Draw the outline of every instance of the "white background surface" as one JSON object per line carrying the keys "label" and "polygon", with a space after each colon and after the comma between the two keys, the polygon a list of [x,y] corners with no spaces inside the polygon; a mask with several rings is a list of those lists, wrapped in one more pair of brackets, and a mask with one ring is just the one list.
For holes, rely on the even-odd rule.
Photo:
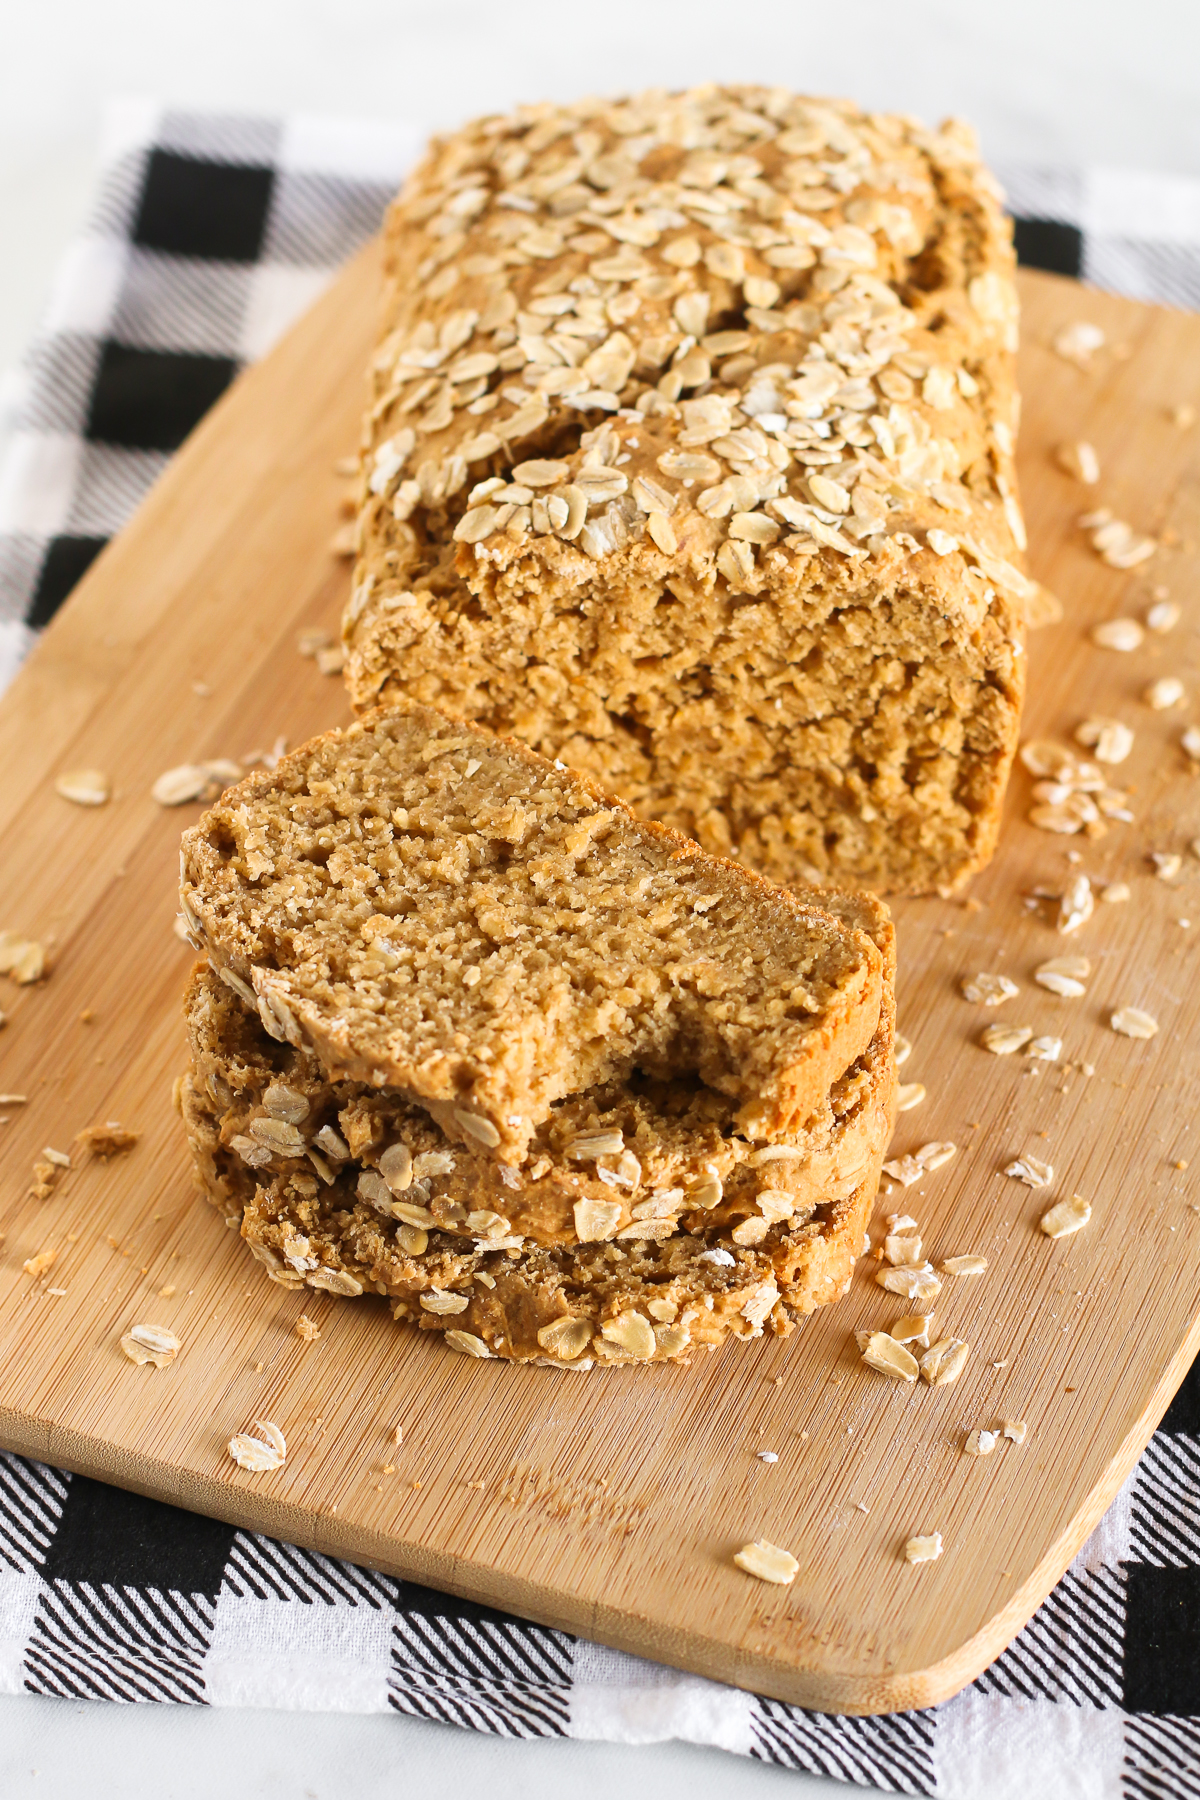
{"label": "white background surface", "polygon": [[[56,259],[86,210],[100,110],[109,96],[139,94],[199,106],[403,117],[432,129],[521,100],[719,79],[768,80],[938,118],[951,111],[972,119],[994,160],[1122,166],[1200,175],[1200,5],[1190,0],[806,0],[392,0],[12,0],[0,13],[0,373],[16,360],[33,327]],[[506,1742],[408,1719],[93,1705],[0,1697],[0,1795],[5,1800],[209,1800],[385,1800],[431,1790],[499,1799],[533,1794],[609,1795],[623,1782],[659,1800],[833,1799],[835,1786],[691,1745],[621,1747],[560,1741]]]}

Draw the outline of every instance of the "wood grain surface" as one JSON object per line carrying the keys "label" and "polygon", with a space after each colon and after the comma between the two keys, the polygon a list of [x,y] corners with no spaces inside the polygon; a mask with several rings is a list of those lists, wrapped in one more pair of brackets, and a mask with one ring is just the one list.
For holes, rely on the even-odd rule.
{"label": "wood grain surface", "polygon": [[[378,276],[375,249],[365,253],[279,348],[224,398],[56,618],[0,709],[0,926],[47,942],[51,972],[34,988],[0,979],[0,1090],[29,1096],[0,1112],[0,1440],[6,1447],[808,1707],[858,1713],[924,1706],[954,1693],[1001,1651],[1059,1577],[1133,1464],[1200,1343],[1199,942],[1200,786],[1178,743],[1195,706],[1154,713],[1139,700],[1146,681],[1169,672],[1200,688],[1200,433],[1173,424],[1167,409],[1200,399],[1200,322],[1024,274],[1022,469],[1034,572],[1064,599],[1066,619],[1031,636],[1027,735],[1068,735],[1085,715],[1118,715],[1137,729],[1136,747],[1114,777],[1132,788],[1136,820],[1099,839],[1050,837],[1026,824],[1030,778],[1015,777],[1000,854],[966,900],[900,904],[901,1027],[916,1045],[902,1078],[925,1083],[929,1098],[899,1120],[898,1153],[935,1138],[960,1146],[953,1161],[878,1209],[913,1211],[934,1257],[977,1252],[990,1260],[983,1279],[946,1281],[938,1324],[973,1347],[957,1386],[902,1388],[860,1364],[853,1333],[903,1311],[862,1265],[848,1297],[786,1341],[769,1338],[678,1366],[571,1374],[473,1361],[391,1321],[383,1304],[278,1289],[194,1193],[169,1090],[185,1056],[179,1000],[191,954],[173,933],[177,835],[199,809],[156,806],[150,784],[172,765],[304,737],[348,717],[341,686],[296,653],[301,628],[336,624],[349,573],[329,552],[342,490],[333,463],[354,448]],[[77,1163],[45,1202],[28,1197],[31,1167],[46,1144],[67,1150],[79,1128],[111,1118],[142,1134],[129,1155]],[[1133,890],[1066,940],[1023,896],[1038,884],[1056,892],[1076,869]],[[1075,521],[1097,503],[1164,540],[1152,562],[1127,575],[1103,565]],[[1184,606],[1181,625],[1127,656],[1090,645],[1094,621],[1144,609],[1160,583]],[[284,1469],[254,1476],[234,1467],[224,1444],[257,1415],[277,1420],[290,1443]],[[997,1018],[1064,1038],[1059,1065],[985,1054],[979,1030]],[[802,1567],[792,1588],[767,1587],[735,1569],[731,1552],[758,1535],[794,1550]],[[129,1363],[117,1341],[138,1320],[170,1325],[184,1349],[164,1371]],[[1086,998],[1063,1001],[1032,983],[1035,965],[1065,951],[1092,959]],[[1081,316],[1103,325],[1110,341],[1085,372],[1049,349],[1055,329]],[[1048,1198],[1077,1192],[1093,1204],[1089,1229],[1053,1243],[1036,1228]],[[1028,1441],[977,1460],[962,1453],[964,1433],[1006,1415],[1028,1421]],[[84,766],[110,773],[114,798],[90,811],[57,796],[55,774]],[[1022,992],[997,1013],[964,1002],[957,980],[980,969],[1010,974]],[[1082,436],[1100,453],[1101,484],[1085,490],[1053,464],[1054,445]],[[1055,1165],[1052,1189],[1035,1194],[1000,1171],[1025,1149]],[[1129,1003],[1161,1021],[1150,1042],[1116,1036],[1106,1020]],[[907,1566],[904,1540],[937,1529],[946,1546],[939,1562]],[[1175,881],[1154,878],[1149,850],[1184,852]],[[305,1309],[323,1334],[307,1346],[293,1328]],[[22,1266],[45,1248],[58,1256],[39,1279]]]}

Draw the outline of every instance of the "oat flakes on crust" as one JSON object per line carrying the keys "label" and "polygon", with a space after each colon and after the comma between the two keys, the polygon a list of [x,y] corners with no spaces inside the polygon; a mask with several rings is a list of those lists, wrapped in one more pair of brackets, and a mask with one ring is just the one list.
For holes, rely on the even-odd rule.
{"label": "oat flakes on crust", "polygon": [[450,1141],[427,1112],[396,1093],[329,1077],[315,1056],[269,1037],[254,1012],[204,963],[194,969],[185,1004],[193,1085],[205,1106],[216,1109],[221,1148],[264,1183],[297,1177],[313,1192],[341,1176],[376,1215],[399,1226],[410,1249],[419,1233],[437,1229],[476,1243],[554,1247],[585,1241],[661,1240],[680,1231],[739,1231],[738,1242],[752,1242],[781,1219],[803,1223],[816,1206],[852,1192],[878,1163],[891,1128],[895,1086],[890,1003],[867,1052],[836,1083],[804,1126],[787,1141],[759,1147],[736,1132],[731,1103],[692,1077],[657,1083],[640,1076],[567,1098],[536,1133],[521,1171],[499,1162],[484,1147]]}
{"label": "oat flakes on crust", "polygon": [[813,876],[898,890],[953,889],[990,858],[1024,690],[1024,611],[1036,591],[1021,570],[1024,535],[1014,475],[1016,304],[1010,226],[970,133],[768,88],[706,86],[686,93],[527,107],[436,141],[388,214],[384,314],[364,435],[359,561],[344,624],[347,681],[359,709],[403,694],[488,725],[594,776],[636,808],[785,883]]}
{"label": "oat flakes on crust", "polygon": [[[738,1247],[727,1233],[676,1234],[662,1243],[646,1240],[501,1249],[434,1229],[419,1252],[406,1250],[400,1232],[355,1195],[346,1175],[310,1196],[292,1177],[261,1184],[239,1159],[220,1148],[217,1121],[206,1096],[189,1081],[184,1092],[185,1120],[201,1186],[276,1281],[287,1287],[310,1286],[350,1296],[373,1292],[390,1298],[394,1316],[424,1329],[471,1335],[489,1354],[519,1361],[553,1361],[569,1366],[682,1359],[693,1346],[715,1346],[730,1336],[787,1335],[799,1318],[845,1293],[879,1182],[876,1167],[852,1193],[819,1206],[803,1224],[776,1223],[758,1246]],[[467,1295],[467,1307],[452,1313],[427,1310],[420,1299],[434,1292]],[[604,1328],[635,1315],[643,1329],[605,1335]]]}
{"label": "oat flakes on crust", "polygon": [[891,970],[890,927],[879,903],[838,898],[820,907],[705,852],[673,831],[636,819],[621,801],[516,743],[410,702],[316,739],[230,790],[182,840],[181,907],[189,931],[275,1038],[312,1049],[332,1076],[398,1090],[421,1103],[454,1142],[496,1151],[498,1160],[518,1165],[556,1102],[640,1071],[654,1081],[688,1070],[735,1103],[737,1129],[761,1142],[798,1130],[876,1034]]}
{"label": "oat flakes on crust", "polygon": [[[201,963],[193,973],[186,1006],[194,1064],[182,1084],[182,1111],[201,1187],[277,1282],[352,1295],[375,1292],[390,1297],[394,1314],[426,1329],[467,1335],[449,1340],[473,1353],[571,1364],[676,1359],[695,1346],[771,1330],[787,1334],[795,1319],[843,1294],[869,1218],[894,1111],[891,993],[869,1054],[835,1086],[820,1120],[768,1161],[736,1135],[728,1155],[731,1177],[717,1207],[689,1205],[680,1190],[712,1147],[712,1122],[729,1103],[680,1080],[620,1096],[609,1110],[638,1125],[629,1135],[640,1173],[631,1192],[602,1178],[602,1165],[626,1174],[616,1156],[577,1168],[560,1146],[571,1137],[560,1118],[546,1131],[546,1151],[520,1173],[451,1143],[420,1107],[349,1083],[335,1090],[312,1055],[268,1037],[257,1015]],[[571,1231],[576,1206],[615,1204],[622,1220],[606,1238],[582,1242]],[[393,1196],[377,1173],[401,1135],[409,1148],[411,1180]],[[561,1110],[593,1121],[598,1096],[581,1096]],[[282,1154],[282,1135],[253,1129],[270,1119],[296,1132]],[[681,1196],[670,1206],[653,1205],[669,1180]],[[749,1242],[741,1234],[750,1220],[762,1227]]]}

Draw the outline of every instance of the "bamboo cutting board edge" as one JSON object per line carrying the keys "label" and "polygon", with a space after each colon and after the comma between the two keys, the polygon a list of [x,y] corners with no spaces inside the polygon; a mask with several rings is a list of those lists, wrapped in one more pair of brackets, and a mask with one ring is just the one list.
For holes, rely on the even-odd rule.
{"label": "bamboo cutting board edge", "polygon": [[[107,550],[56,619],[0,711],[0,753],[10,774],[0,806],[0,823],[23,831],[31,873],[29,888],[63,892],[61,960],[43,994],[22,993],[14,1010],[14,1028],[0,1042],[0,1063],[22,1043],[16,1029],[54,1030],[47,1040],[57,1053],[70,1044],[74,1007],[91,993],[86,949],[89,933],[106,931],[128,905],[121,886],[128,876],[152,882],[155,909],[169,919],[169,891],[160,892],[162,846],[192,814],[164,819],[112,806],[89,816],[41,808],[36,797],[70,748],[70,764],[111,761],[137,729],[141,706],[136,680],[161,685],[186,660],[209,654],[233,682],[245,675],[250,687],[264,689],[262,718],[279,730],[302,717],[309,727],[345,713],[345,701],[334,682],[302,692],[305,669],[271,685],[272,660],[297,624],[333,615],[345,578],[323,561],[323,544],[336,520],[313,514],[312,495],[333,484],[313,473],[314,458],[343,453],[353,441],[363,349],[374,313],[375,247],[371,247],[276,352],[239,382],[184,448],[127,532]],[[149,1453],[138,1421],[111,1415],[108,1432],[86,1429],[71,1410],[83,1406],[88,1383],[103,1400],[101,1376],[95,1373],[96,1333],[76,1339],[74,1361],[48,1375],[43,1385],[12,1361],[0,1375],[0,1440],[18,1450],[200,1511],[437,1586],[720,1679],[819,1709],[866,1713],[930,1704],[956,1691],[990,1661],[1035,1609],[1104,1510],[1159,1420],[1200,1339],[1200,1308],[1194,1282],[1181,1270],[1161,1322],[1162,1356],[1154,1375],[1117,1392],[1119,1429],[1101,1454],[1095,1443],[1084,1446],[1070,1486],[1071,1505],[1035,1561],[1004,1600],[972,1602],[979,1616],[937,1654],[915,1656],[864,1647],[855,1639],[856,1609],[870,1613],[873,1589],[895,1584],[895,1571],[872,1562],[847,1569],[824,1548],[812,1552],[830,1574],[830,1607],[836,1601],[851,1622],[842,1626],[840,1646],[815,1630],[793,1628],[787,1609],[770,1611],[775,1595],[745,1594],[751,1583],[726,1591],[723,1558],[741,1521],[769,1511],[774,1500],[747,1499],[742,1514],[706,1518],[703,1580],[715,1582],[713,1601],[702,1618],[687,1594],[652,1593],[656,1557],[663,1547],[653,1536],[654,1521],[640,1523],[621,1555],[604,1548],[596,1559],[621,1576],[608,1584],[581,1568],[577,1585],[561,1578],[560,1565],[538,1572],[521,1546],[512,1547],[505,1524],[492,1524],[497,1546],[492,1562],[475,1550],[449,1548],[441,1520],[386,1526],[331,1515],[326,1503],[273,1497],[264,1480],[241,1486],[201,1468],[209,1450],[180,1450],[174,1459]],[[655,1431],[651,1415],[656,1404],[663,1431],[667,1416],[656,1396],[678,1394],[698,1413],[737,1397],[753,1412],[755,1384],[764,1383],[764,1371],[807,1366],[828,1372],[829,1414],[854,1419],[886,1436],[888,1410],[895,1398],[869,1386],[859,1391],[859,1399],[833,1397],[832,1388],[862,1379],[841,1344],[857,1320],[850,1312],[868,1303],[856,1283],[856,1294],[787,1345],[735,1346],[685,1386],[657,1383],[647,1371],[638,1387],[622,1381],[613,1391],[613,1408],[629,1412],[635,1449],[638,1429]],[[1158,365],[1187,365],[1200,385],[1200,329],[1196,322],[1105,297],[1087,295],[1070,283],[1028,275],[1021,277],[1039,340],[1025,352],[1039,381],[1061,384],[1068,407],[1077,390],[1099,422],[1106,406],[1121,404],[1119,367],[1081,387],[1073,371],[1066,376],[1044,350],[1046,322],[1057,312],[1100,314],[1126,332],[1150,394]],[[1034,534],[1035,554],[1043,542],[1065,590],[1077,573],[1094,604],[1110,611],[1129,583],[1082,561],[1050,503],[1062,510],[1062,493],[1044,497],[1060,478],[1051,475],[1026,494],[1032,519],[1042,510],[1055,529]],[[935,919],[957,918],[953,908],[934,902],[898,906],[901,923],[902,986],[914,987],[913,1014],[948,976],[926,948]],[[192,755],[236,753],[241,746],[228,742],[232,703],[220,725],[181,709],[179,720],[165,719],[164,733],[175,732],[184,755],[161,740],[155,771]],[[182,1212],[178,1241],[194,1246],[216,1242],[208,1274],[218,1300],[247,1277],[245,1269],[212,1217],[194,1208]],[[144,1212],[129,1211],[150,1177],[135,1157],[113,1164],[104,1178],[102,1205],[111,1205],[117,1223],[118,1189],[136,1230],[145,1229]],[[397,1336],[392,1342],[392,1366],[432,1392],[462,1388],[462,1370],[442,1377],[426,1343],[407,1354]],[[982,880],[981,890],[994,896],[1009,861],[1018,861],[1030,838],[1011,809],[999,863]],[[113,847],[112,834],[119,840],[122,866],[111,868],[94,901],[85,904],[74,894],[74,884]],[[253,630],[248,604],[259,591],[264,582],[274,599],[274,644]],[[932,1403],[918,1427],[917,1451],[930,1471],[942,1450]],[[155,1053],[178,1058],[181,1036],[178,1020],[156,1013]],[[1075,654],[1065,626],[1033,640],[1035,673],[1042,643],[1050,660]],[[830,1453],[809,1478],[812,1487],[841,1480],[853,1462]],[[166,1183],[178,1180],[179,1146],[168,1134],[153,1177]],[[204,608],[211,604],[228,620],[230,641],[206,647]],[[1194,497],[1198,473],[1191,467],[1165,484],[1168,501],[1177,494],[1186,510]],[[547,1388],[533,1380],[526,1389],[534,1435],[545,1422]],[[10,1360],[15,1343],[55,1351],[54,1327],[43,1329],[34,1322],[30,1336],[9,1339]],[[118,944],[117,967],[109,976],[104,998],[120,1013],[123,974]],[[937,1196],[921,1203],[922,1211],[957,1218],[952,1197]],[[548,1557],[572,1529],[541,1521]],[[257,461],[245,487],[235,478],[238,446]],[[9,1210],[18,1222],[10,1263],[26,1251],[20,1202]],[[67,1066],[71,1082],[86,1087],[84,1062],[69,1049]],[[188,500],[204,483],[211,506],[198,521]],[[9,900],[2,923],[36,933],[37,919],[15,917]],[[123,1039],[130,1067],[137,1059],[135,1010]],[[960,1469],[943,1455],[943,1487],[962,1486]],[[182,985],[182,965],[175,976],[166,965],[160,972],[164,995]],[[370,1324],[351,1330],[341,1328],[359,1346],[376,1341]],[[968,1071],[982,1091],[997,1072],[972,1063]],[[154,582],[145,581],[147,545],[155,548]],[[1021,1099],[1005,1091],[1005,1118],[1016,1115]],[[596,1414],[595,1400],[575,1406],[581,1422]],[[18,1275],[4,1284],[4,1300],[25,1286]],[[725,1419],[719,1448],[727,1455],[732,1428]],[[950,1028],[981,1022],[946,1013]],[[594,1437],[602,1437],[605,1423],[595,1415],[588,1425]],[[1042,418],[1037,451],[1043,457],[1049,447]],[[191,607],[184,618],[172,612],[182,595]],[[636,1574],[646,1577],[644,1601],[636,1591]],[[272,727],[267,723],[246,732],[265,738]],[[711,1484],[718,1488],[725,1471],[718,1462]],[[38,725],[40,739],[30,748],[30,723]],[[733,1618],[738,1609],[753,1613],[749,1624]],[[913,1606],[931,1604],[915,1587]],[[755,1493],[752,1469],[741,1491]],[[231,1394],[241,1378],[234,1372],[224,1393]],[[1013,1481],[1033,1480],[1013,1465]],[[520,1411],[510,1394],[499,1407]],[[87,747],[103,738],[105,754]],[[251,1312],[266,1314],[260,1295]],[[51,1406],[51,1392],[58,1393],[58,1417]],[[280,443],[285,424],[295,439]],[[1113,676],[1112,663],[1102,665],[1104,679]],[[299,1362],[294,1364],[297,1387],[303,1379]],[[887,1632],[886,1616],[871,1627]],[[1153,529],[1163,520],[1138,519]],[[175,1224],[160,1234],[164,1247]],[[462,1543],[472,1537],[464,1520]],[[922,1128],[917,1139],[939,1134]],[[848,1593],[835,1593],[840,1578]],[[299,370],[311,378],[296,384]]]}

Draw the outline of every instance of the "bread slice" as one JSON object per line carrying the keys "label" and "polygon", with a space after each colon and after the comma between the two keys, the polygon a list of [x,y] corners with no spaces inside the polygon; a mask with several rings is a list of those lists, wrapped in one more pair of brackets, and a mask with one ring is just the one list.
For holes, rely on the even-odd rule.
{"label": "bread slice", "polygon": [[[864,1056],[835,1084],[819,1114],[791,1143],[758,1150],[732,1132],[729,1102],[693,1083],[639,1084],[636,1091],[579,1096],[564,1102],[539,1138],[537,1159],[519,1173],[480,1149],[453,1146],[422,1108],[351,1082],[330,1082],[314,1054],[267,1035],[260,1016],[203,962],[193,971],[186,1006],[192,1061],[180,1099],[201,1186],[278,1283],[348,1295],[387,1294],[396,1316],[448,1334],[453,1346],[472,1352],[590,1367],[591,1361],[667,1360],[734,1335],[790,1331],[794,1320],[842,1293],[861,1245],[891,1127],[895,1084],[890,987],[876,1034]],[[581,1158],[571,1154],[585,1132],[611,1134],[619,1119],[624,1143]]]}
{"label": "bread slice", "polygon": [[970,133],[769,88],[709,87],[527,109],[479,121],[435,143],[388,215],[383,326],[371,370],[356,578],[345,620],[347,681],[359,709],[405,695],[486,724],[594,776],[635,808],[784,883],[818,878],[902,891],[952,890],[991,856],[1017,733],[1024,681],[1024,533],[1014,472],[1016,305],[1011,228]]}
{"label": "bread slice", "polygon": [[654,1083],[690,1074],[730,1101],[737,1131],[757,1142],[797,1132],[877,1032],[885,983],[885,956],[858,926],[705,853],[677,833],[643,822],[593,784],[515,744],[411,703],[319,738],[228,792],[182,840],[182,907],[195,939],[276,1037],[312,1049],[330,1076],[393,1091],[424,1106],[448,1137],[518,1166],[556,1103],[640,1073]]}

